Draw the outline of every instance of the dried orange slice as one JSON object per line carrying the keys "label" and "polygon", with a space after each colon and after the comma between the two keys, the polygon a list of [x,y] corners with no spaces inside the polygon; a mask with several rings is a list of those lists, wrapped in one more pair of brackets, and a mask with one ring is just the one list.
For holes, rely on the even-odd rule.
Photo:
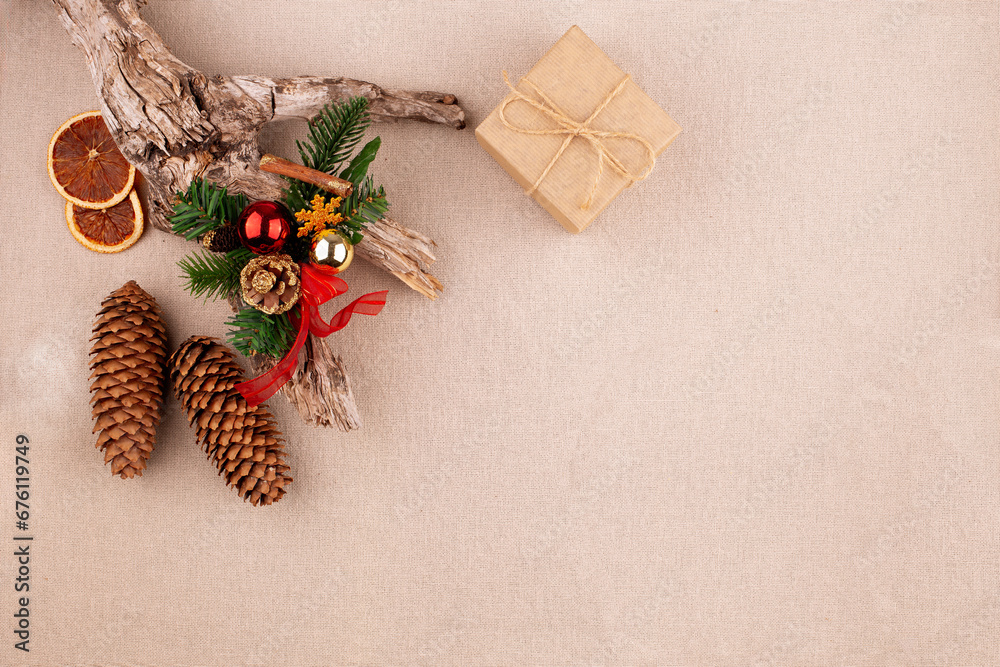
{"label": "dried orange slice", "polygon": [[47,162],[50,179],[60,194],[73,204],[88,209],[98,209],[114,206],[128,197],[135,179],[135,167],[126,160],[117,147],[98,110],[77,115],[67,121],[54,133],[49,145]]}
{"label": "dried orange slice", "polygon": [[133,245],[143,231],[144,219],[138,195],[133,189],[125,201],[104,209],[86,209],[67,201],[65,212],[68,226],[72,234],[81,244],[94,251],[105,253],[119,252]]}

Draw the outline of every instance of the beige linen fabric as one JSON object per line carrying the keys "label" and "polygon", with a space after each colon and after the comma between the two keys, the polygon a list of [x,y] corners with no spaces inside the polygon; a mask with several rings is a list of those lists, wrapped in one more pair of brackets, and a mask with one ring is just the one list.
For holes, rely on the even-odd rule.
{"label": "beige linen fabric", "polygon": [[[992,2],[375,2],[152,0],[143,13],[180,58],[209,73],[350,75],[393,87],[453,91],[468,109],[470,130],[411,124],[377,126],[384,145],[373,170],[388,189],[396,217],[438,240],[444,297],[432,303],[361,261],[350,270],[351,294],[389,288],[388,306],[378,318],[360,318],[331,340],[352,374],[365,426],[352,434],[306,428],[284,400],[271,402],[288,436],[294,483],[281,503],[261,510],[241,503],[203,458],[175,402],[168,409],[148,471],[140,481],[113,479],[93,446],[87,388],[88,332],[102,297],[132,278],[158,298],[175,345],[191,334],[224,335],[225,305],[196,301],[182,290],[175,262],[195,246],[152,229],[128,252],[104,258],[82,249],[65,230],[61,200],[47,180],[43,156],[51,133],[66,117],[97,106],[91,78],[48,3],[6,0],[2,6],[0,153],[2,240],[0,428],[0,553],[0,665],[1000,665],[999,406],[1000,397],[1000,81],[998,5]],[[476,143],[471,129],[504,97],[500,68],[520,76],[575,22],[685,128],[646,182],[626,192],[581,236],[570,235],[531,201]],[[13,447],[17,432],[31,436],[31,654],[13,650]],[[304,125],[293,121],[268,130],[267,149],[290,157]]]}

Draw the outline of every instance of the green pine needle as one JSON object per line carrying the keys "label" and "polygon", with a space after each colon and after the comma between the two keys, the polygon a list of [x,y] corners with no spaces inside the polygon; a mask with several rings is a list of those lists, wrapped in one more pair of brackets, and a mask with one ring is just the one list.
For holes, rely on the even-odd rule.
{"label": "green pine needle", "polygon": [[253,308],[244,308],[233,318],[227,322],[231,328],[228,337],[235,348],[245,355],[257,353],[280,358],[290,349],[295,339],[296,332],[286,314],[267,314]]}
{"label": "green pine needle", "polygon": [[[303,165],[327,173],[334,174],[349,160],[371,122],[368,113],[368,99],[358,96],[341,103],[330,103],[310,121],[309,135],[305,142],[296,142]],[[315,195],[321,193],[321,188],[290,178],[285,202],[292,211],[296,211],[309,208],[309,203]]]}
{"label": "green pine needle", "polygon": [[389,205],[386,199],[384,188],[380,187],[376,188],[371,177],[369,176],[356,185],[353,193],[342,202],[340,211],[345,220],[336,226],[349,237],[357,237],[357,241],[352,239],[352,243],[361,242],[361,232],[367,225],[375,222],[387,213]]}
{"label": "green pine needle", "polygon": [[194,240],[206,233],[229,223],[235,223],[242,211],[249,203],[244,194],[230,195],[225,187],[221,188],[203,179],[194,179],[186,192],[178,192],[173,214],[170,219],[173,232],[189,240]]}
{"label": "green pine needle", "polygon": [[225,297],[240,289],[240,273],[249,260],[253,258],[253,254],[245,248],[237,248],[224,255],[212,253],[196,253],[188,256],[178,262],[186,280],[184,287],[196,296],[208,298]]}
{"label": "green pine needle", "polygon": [[368,112],[368,100],[360,95],[339,104],[333,103],[326,105],[322,111],[311,120],[308,144],[296,142],[305,165],[315,169],[329,173],[333,171],[350,157],[371,122]]}

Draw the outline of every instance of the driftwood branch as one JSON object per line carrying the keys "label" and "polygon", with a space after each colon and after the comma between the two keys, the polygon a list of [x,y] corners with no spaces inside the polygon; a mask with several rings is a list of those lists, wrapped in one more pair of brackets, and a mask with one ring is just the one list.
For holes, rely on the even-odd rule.
{"label": "driftwood branch", "polygon": [[[280,117],[312,118],[327,102],[362,95],[369,99],[373,120],[415,120],[464,128],[464,113],[452,94],[384,89],[372,83],[345,78],[299,77],[281,79],[256,76],[208,76],[175,58],[158,35],[138,14],[136,0],[52,0],[69,35],[85,56],[101,101],[102,115],[125,157],[143,173],[148,189],[147,220],[155,227],[168,231],[174,193],[185,189],[195,177],[203,177],[254,199],[277,199],[281,196],[282,178],[260,170],[259,133],[266,123]],[[297,381],[285,393],[313,423],[336,423],[346,430],[359,424],[343,363],[314,339]],[[387,218],[370,226],[356,252],[361,257],[392,274],[416,290],[434,299],[442,284],[427,271],[434,260],[434,241]]]}
{"label": "driftwood branch", "polygon": [[343,99],[354,96],[363,95],[370,100],[369,112],[374,120],[388,121],[409,120],[442,124],[458,129],[465,128],[464,114],[454,95],[434,92],[416,92],[385,89],[370,83],[341,77],[335,78],[304,76],[281,79],[253,76],[235,76],[231,80],[258,99],[265,100],[270,96],[274,117],[295,117],[308,120],[314,116],[332,99]]}
{"label": "driftwood branch", "polygon": [[[359,256],[386,269],[415,290],[432,299],[436,298],[437,292],[442,290],[442,284],[425,269],[435,261],[433,250],[437,245],[428,237],[401,225],[390,218],[384,217],[379,226],[366,229],[366,239],[374,242],[364,242],[355,247],[355,251]],[[397,250],[406,247],[406,253]]]}
{"label": "driftwood branch", "polygon": [[[298,367],[291,380],[282,387],[282,392],[298,410],[302,419],[315,426],[336,426],[345,432],[360,427],[361,420],[342,358],[333,354],[325,340],[311,335],[307,338],[305,362]],[[262,355],[255,355],[250,358],[250,365],[257,374],[265,373],[275,365],[275,359]]]}

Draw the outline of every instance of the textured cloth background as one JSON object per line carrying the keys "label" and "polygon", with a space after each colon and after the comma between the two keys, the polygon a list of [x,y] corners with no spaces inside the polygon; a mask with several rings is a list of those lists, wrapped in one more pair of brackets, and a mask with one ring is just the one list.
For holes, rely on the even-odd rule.
{"label": "textured cloth background", "polygon": [[[374,173],[388,187],[396,218],[438,240],[444,297],[433,303],[361,261],[349,271],[352,293],[389,288],[389,304],[378,318],[361,318],[331,340],[351,371],[365,426],[352,434],[306,428],[284,399],[271,403],[288,436],[294,484],[282,502],[264,510],[241,503],[205,460],[175,402],[170,404],[149,469],[141,480],[113,479],[93,445],[87,388],[88,334],[102,297],[132,278],[158,298],[175,345],[191,334],[225,335],[226,305],[196,301],[182,290],[175,262],[195,246],[153,229],[122,255],[98,256],[70,237],[43,162],[51,132],[67,117],[98,105],[90,75],[48,2],[2,1],[0,385],[0,483],[1,663],[40,665],[1000,665],[1000,476],[1000,247],[1000,34],[997,3],[697,2],[362,2],[152,0],[143,13],[182,60],[209,73],[351,75],[391,87],[453,91],[467,108],[470,127],[462,132],[415,123],[376,126],[384,141]],[[500,68],[520,76],[575,22],[685,128],[646,182],[622,195],[582,236],[569,235],[528,198],[476,143],[471,129],[503,98]],[[32,438],[31,654],[13,650],[13,447],[17,432]],[[265,148],[290,157],[305,125],[292,121],[269,129]]]}

